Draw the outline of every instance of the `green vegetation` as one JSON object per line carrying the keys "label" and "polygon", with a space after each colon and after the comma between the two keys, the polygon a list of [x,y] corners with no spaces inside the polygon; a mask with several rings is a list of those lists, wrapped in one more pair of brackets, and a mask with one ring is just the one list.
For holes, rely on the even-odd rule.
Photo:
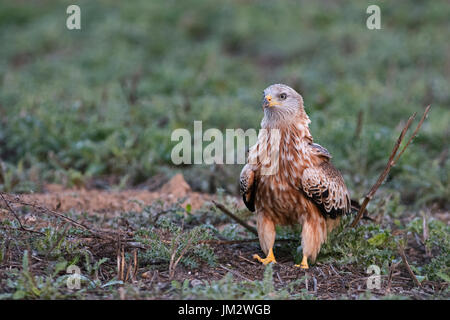
{"label": "green vegetation", "polygon": [[[140,261],[152,264],[156,261],[161,262],[173,270],[171,260],[175,261],[179,260],[183,264],[192,268],[198,268],[200,260],[206,262],[211,266],[215,266],[215,258],[214,253],[208,245],[201,242],[212,239],[211,233],[214,227],[206,225],[198,225],[193,227],[187,231],[183,230],[183,224],[184,215],[175,216],[175,221],[166,215],[156,219],[155,223],[149,224],[148,222],[140,225],[136,232],[136,240],[150,248],[143,253]],[[166,242],[162,241],[164,235],[168,235],[171,240]],[[127,219],[132,221],[132,216],[124,215],[120,219]],[[183,209],[177,212],[184,212]]]}
{"label": "green vegetation", "polygon": [[[450,6],[448,1],[416,2],[380,2],[382,30],[366,29],[366,7],[374,2],[350,1],[344,4],[325,1],[155,1],[78,1],[82,16],[82,30],[67,31],[65,10],[71,1],[42,1],[26,2],[6,1],[0,2],[0,191],[16,193],[40,192],[48,182],[71,187],[101,186],[112,190],[141,186],[158,174],[168,177],[180,171],[195,191],[215,193],[234,212],[238,211],[226,195],[236,195],[240,165],[172,165],[172,130],[182,127],[192,131],[194,120],[203,120],[203,129],[260,128],[262,89],[273,83],[286,83],[302,93],[315,140],[329,150],[354,198],[359,200],[376,180],[386,161],[403,124],[413,112],[420,114],[429,103],[433,109],[416,137],[367,208],[377,222],[365,222],[353,230],[343,226],[331,235],[311,272],[319,287],[314,293],[312,281],[289,264],[302,258],[299,241],[277,243],[275,250],[288,262],[267,268],[249,263],[245,280],[221,267],[240,272],[238,250],[245,259],[260,251],[257,241],[223,247],[210,242],[248,239],[253,236],[210,205],[191,213],[191,207],[181,208],[182,199],[171,207],[158,201],[138,212],[123,212],[120,217],[65,212],[69,217],[92,225],[130,233],[130,243],[138,243],[139,274],[149,271],[150,278],[125,283],[117,278],[115,242],[93,239],[91,233],[54,217],[39,215],[33,230],[43,233],[22,232],[14,219],[0,221],[0,299],[119,298],[121,293],[130,298],[278,299],[343,298],[449,298],[450,232],[448,221],[450,190],[449,126],[450,120]],[[384,286],[394,264],[402,265],[399,249],[404,247],[412,269],[424,289],[417,292],[404,268],[391,292],[350,293],[349,287],[328,295],[323,283],[334,283],[327,277],[337,269],[335,288],[341,288],[340,279],[364,287],[367,266],[380,265]],[[73,291],[66,289],[66,268],[72,264],[82,267],[82,290]],[[298,229],[280,228],[277,239],[299,239]],[[245,220],[254,218],[244,209],[236,213]],[[21,216],[37,213],[31,208],[22,207]],[[127,263],[133,259],[131,244],[125,254]]]}
{"label": "green vegetation", "polygon": [[[428,103],[433,109],[415,142],[392,173],[385,188],[400,190],[403,198],[413,204],[445,203],[450,195],[449,180],[450,162],[443,152],[448,142],[449,104],[448,37],[450,7],[446,1],[382,3],[382,31],[369,31],[365,25],[367,3],[355,1],[343,7],[337,4],[286,1],[276,4],[271,1],[246,2],[228,1],[218,4],[207,1],[137,1],[126,3],[82,1],[82,30],[70,31],[65,28],[65,2],[47,1],[25,4],[10,1],[2,4],[0,22],[0,41],[5,44],[0,50],[1,89],[0,94],[1,125],[0,130],[0,188],[6,191],[24,192],[40,190],[43,181],[54,181],[70,185],[81,185],[91,178],[107,175],[119,177],[134,186],[155,174],[180,169],[171,165],[171,131],[180,127],[192,130],[194,120],[203,120],[203,128],[258,128],[262,115],[260,108],[261,91],[271,83],[284,82],[299,90],[303,94],[314,137],[332,153],[336,165],[343,171],[355,197],[361,196],[380,171],[399,132],[398,124],[414,112],[421,112]],[[184,172],[192,186],[209,191],[209,185],[202,182],[210,170],[195,166]],[[227,166],[219,186],[234,193],[239,166]],[[359,111],[364,112],[360,139],[354,139]]]}
{"label": "green vegetation", "polygon": [[231,273],[229,273],[221,280],[202,283],[195,286],[189,286],[189,280],[185,280],[182,284],[175,281],[171,285],[179,295],[178,299],[219,299],[223,300],[246,299],[311,299],[314,297],[307,293],[305,289],[295,293],[294,289],[305,279],[298,279],[289,283],[285,288],[276,289],[273,278],[273,267],[270,263],[265,269],[262,280],[235,282]]}

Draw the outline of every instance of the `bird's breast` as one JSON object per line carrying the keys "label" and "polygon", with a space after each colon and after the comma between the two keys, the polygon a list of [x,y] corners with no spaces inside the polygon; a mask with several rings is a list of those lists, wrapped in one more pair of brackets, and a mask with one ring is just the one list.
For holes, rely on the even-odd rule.
{"label": "bird's breast", "polygon": [[276,223],[285,225],[298,223],[302,216],[306,210],[306,199],[301,191],[301,180],[302,174],[308,163],[301,153],[295,152],[281,148],[279,157],[278,168],[268,175],[260,175],[257,190],[255,201],[256,208],[263,210],[266,214],[270,215]]}
{"label": "bird's breast", "polygon": [[260,168],[258,176],[258,183],[255,200],[255,206],[257,211],[261,210],[272,218],[277,224],[292,224],[297,223],[306,210],[308,201],[300,190],[301,182],[301,178],[304,170],[314,164],[314,156],[310,154],[308,146],[312,141],[308,130],[303,126],[297,127],[288,127],[275,132],[268,131],[260,133],[257,144],[249,151],[249,161],[253,161]]}

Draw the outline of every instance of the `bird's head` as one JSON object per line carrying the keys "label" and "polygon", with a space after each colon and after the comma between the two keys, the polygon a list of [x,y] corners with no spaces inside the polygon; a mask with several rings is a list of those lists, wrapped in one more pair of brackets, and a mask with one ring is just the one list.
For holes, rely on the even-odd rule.
{"label": "bird's head", "polygon": [[282,84],[273,84],[265,89],[262,107],[265,115],[264,119],[267,124],[286,123],[292,120],[295,120],[299,117],[307,117],[303,105],[303,99],[301,95],[289,86]]}

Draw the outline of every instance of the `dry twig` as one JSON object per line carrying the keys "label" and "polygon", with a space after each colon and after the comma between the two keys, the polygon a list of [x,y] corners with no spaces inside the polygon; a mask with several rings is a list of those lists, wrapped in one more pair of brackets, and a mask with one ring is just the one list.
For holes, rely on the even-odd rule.
{"label": "dry twig", "polygon": [[0,196],[6,205],[7,208],[9,213],[13,215],[17,221],[21,230],[24,231],[28,232],[37,233],[43,235],[43,233],[35,230],[25,228],[22,223],[16,212],[14,211],[10,205],[9,201],[4,197],[4,193],[2,192],[0,192]]}
{"label": "dry twig", "polygon": [[417,286],[421,287],[421,285],[416,276],[412,270],[407,260],[406,255],[402,246],[399,246],[399,250],[398,250],[404,264],[411,278],[416,285]]}
{"label": "dry twig", "polygon": [[390,293],[391,289],[392,281],[395,275],[399,275],[399,273],[395,273],[395,271],[398,266],[400,262],[396,262],[398,263],[391,263],[389,270],[388,281],[385,292]]}
{"label": "dry twig", "polygon": [[[125,249],[121,242],[119,237],[117,244],[117,279],[120,281],[126,282],[129,280],[135,281],[137,273],[138,267],[137,249],[134,249],[133,254],[133,261],[127,263],[125,257]],[[126,273],[124,272],[126,268]]]}
{"label": "dry twig", "polygon": [[241,278],[249,282],[253,282],[251,280],[244,276],[242,274],[235,270],[230,269],[222,265],[220,265],[221,268]]}
{"label": "dry twig", "polygon": [[224,213],[237,222],[247,229],[249,231],[256,235],[258,235],[256,228],[253,227],[249,225],[244,221],[236,216],[232,213],[223,205],[213,200],[214,205]]}
{"label": "dry twig", "polygon": [[372,187],[365,197],[363,202],[359,210],[357,215],[353,221],[350,226],[355,227],[360,220],[368,204],[389,173],[391,169],[396,163],[417,134],[425,119],[429,111],[431,106],[429,105],[425,110],[423,115],[412,135],[405,145],[397,155],[397,153],[404,138],[416,115],[416,112],[409,118],[400,135],[392,151],[388,161],[383,171],[376,182]]}
{"label": "dry twig", "polygon": [[[217,239],[203,240],[197,242],[200,244],[209,244],[224,245],[228,245],[253,242],[258,242],[259,240],[258,238],[254,238],[252,239],[231,240],[215,240]],[[284,242],[300,242],[300,239],[276,239],[277,243]],[[171,241],[165,240],[161,240],[167,243]]]}
{"label": "dry twig", "polygon": [[422,239],[423,245],[425,249],[425,254],[427,257],[431,257],[431,253],[429,248],[427,245],[427,241],[429,238],[429,231],[427,219],[427,213],[424,211],[422,212],[423,216],[423,232]]}
{"label": "dry twig", "polygon": [[0,196],[5,203],[9,211],[18,221],[21,226],[21,229],[25,231],[37,233],[42,234],[41,232],[29,229],[24,228],[15,212],[11,207],[11,203],[30,207],[37,210],[41,213],[48,214],[55,217],[60,218],[64,220],[75,227],[86,231],[90,233],[93,237],[114,242],[116,241],[119,236],[123,242],[127,247],[138,248],[143,249],[142,245],[137,243],[133,243],[134,239],[127,237],[126,233],[121,230],[102,230],[90,227],[86,225],[64,215],[58,212],[37,204],[24,201],[17,196],[13,199],[9,199],[3,195],[9,195],[0,192]]}

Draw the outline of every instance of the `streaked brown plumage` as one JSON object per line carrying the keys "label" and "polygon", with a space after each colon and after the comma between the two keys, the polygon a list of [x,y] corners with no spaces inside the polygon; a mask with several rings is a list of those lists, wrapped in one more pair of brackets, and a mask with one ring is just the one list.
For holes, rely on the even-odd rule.
{"label": "streaked brown plumage", "polygon": [[[307,259],[315,260],[322,244],[327,239],[327,233],[339,224],[341,215],[350,212],[351,207],[349,194],[341,174],[331,163],[331,156],[325,148],[314,143],[308,127],[310,121],[303,107],[303,97],[287,85],[275,84],[264,90],[264,95],[262,129],[259,134],[257,143],[249,150],[248,160],[241,173],[240,186],[246,206],[257,214],[257,228],[261,247],[268,258],[262,259],[255,254],[255,258],[264,263],[276,262],[272,250],[275,238],[275,225],[290,225],[298,223],[302,224],[302,237],[303,259],[301,267],[308,268]],[[267,169],[271,165],[277,169],[268,174]],[[269,162],[265,162],[271,154],[275,156]],[[270,153],[272,150],[279,153]]]}

